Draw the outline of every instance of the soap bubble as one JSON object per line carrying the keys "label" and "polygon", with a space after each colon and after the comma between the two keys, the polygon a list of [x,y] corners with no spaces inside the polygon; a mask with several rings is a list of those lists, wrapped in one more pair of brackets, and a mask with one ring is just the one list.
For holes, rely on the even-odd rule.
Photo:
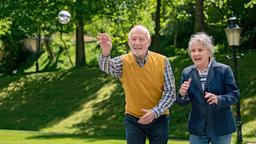
{"label": "soap bubble", "polygon": [[71,16],[69,12],[64,10],[63,10],[59,12],[58,17],[58,21],[62,24],[66,24],[70,22]]}

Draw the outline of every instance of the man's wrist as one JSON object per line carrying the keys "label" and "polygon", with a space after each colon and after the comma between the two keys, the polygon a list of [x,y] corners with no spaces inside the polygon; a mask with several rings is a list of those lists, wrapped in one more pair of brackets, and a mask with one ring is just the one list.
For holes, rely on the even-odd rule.
{"label": "man's wrist", "polygon": [[104,58],[111,56],[108,54],[101,54],[102,57],[106,57]]}
{"label": "man's wrist", "polygon": [[105,56],[105,55],[102,54],[100,55],[101,59],[109,59],[110,57],[110,55]]}
{"label": "man's wrist", "polygon": [[157,109],[158,108],[152,108],[151,110],[154,114],[155,117],[153,118],[158,118],[160,115]]}

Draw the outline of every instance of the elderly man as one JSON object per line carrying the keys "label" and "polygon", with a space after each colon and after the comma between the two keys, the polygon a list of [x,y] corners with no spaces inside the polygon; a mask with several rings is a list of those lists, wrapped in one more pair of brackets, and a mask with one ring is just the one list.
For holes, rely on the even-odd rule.
{"label": "elderly man", "polygon": [[110,58],[110,53],[112,46],[111,38],[105,33],[98,34],[97,38],[100,44],[102,50],[102,54],[99,58],[100,69],[112,76],[119,78],[122,83],[125,93],[125,120],[126,138],[128,144],[145,144],[147,136],[151,144],[166,144],[168,140],[169,113],[168,108],[175,102],[175,88],[173,75],[169,61],[165,56],[149,51],[148,48],[150,46],[151,40],[148,29],[141,25],[136,25],[131,30],[128,36],[128,42],[131,52],[128,54],[122,55],[114,58]]}

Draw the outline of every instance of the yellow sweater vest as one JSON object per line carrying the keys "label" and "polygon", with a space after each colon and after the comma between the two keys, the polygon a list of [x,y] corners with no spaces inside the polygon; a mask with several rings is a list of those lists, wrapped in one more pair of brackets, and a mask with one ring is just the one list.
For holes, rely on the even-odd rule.
{"label": "yellow sweater vest", "polygon": [[[162,96],[164,85],[164,80],[165,64],[167,59],[165,56],[149,51],[147,61],[143,67],[140,67],[136,61],[134,56],[130,52],[130,54],[123,55],[122,60],[123,58],[123,67],[121,80],[125,93],[125,101],[126,103],[125,108],[125,112],[139,118],[140,117],[145,114],[141,109],[151,109],[158,104],[159,100],[163,97]],[[169,114],[168,109],[162,114]]]}

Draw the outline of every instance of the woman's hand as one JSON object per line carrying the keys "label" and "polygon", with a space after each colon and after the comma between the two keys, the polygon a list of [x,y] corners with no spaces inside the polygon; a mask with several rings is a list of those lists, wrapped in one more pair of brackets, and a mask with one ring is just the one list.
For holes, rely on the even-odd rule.
{"label": "woman's hand", "polygon": [[179,90],[179,94],[182,96],[185,96],[189,87],[192,80],[190,77],[187,81],[184,81]]}

